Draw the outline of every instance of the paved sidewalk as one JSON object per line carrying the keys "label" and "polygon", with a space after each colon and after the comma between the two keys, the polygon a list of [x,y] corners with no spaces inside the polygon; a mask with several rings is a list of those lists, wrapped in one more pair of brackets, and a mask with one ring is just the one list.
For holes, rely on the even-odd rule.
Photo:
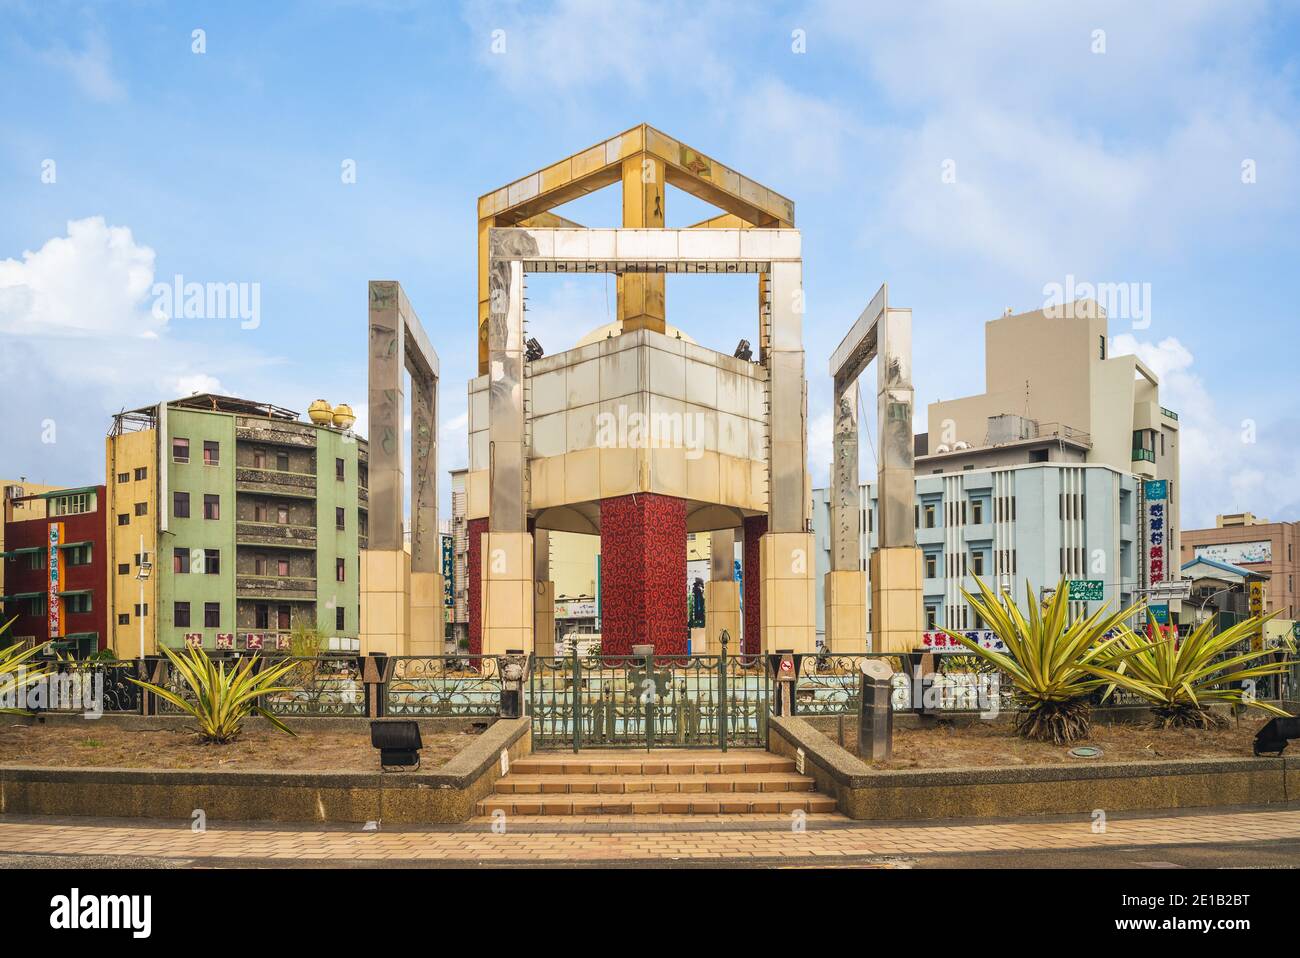
{"label": "paved sidewalk", "polygon": [[858,864],[888,867],[895,861],[977,853],[1011,853],[1035,850],[1090,851],[1129,847],[1259,844],[1300,840],[1300,807],[1272,807],[1198,813],[1110,816],[1104,832],[1094,831],[1091,817],[904,824],[863,824],[835,815],[809,815],[800,831],[790,815],[704,818],[700,816],[615,817],[558,820],[553,817],[517,817],[504,821],[505,833],[493,832],[493,819],[481,818],[460,826],[384,827],[368,833],[355,826],[210,823],[207,832],[193,833],[188,822],[0,817],[0,856],[74,856],[81,858],[141,859],[141,866],[176,860],[195,865],[272,864],[591,864]]}

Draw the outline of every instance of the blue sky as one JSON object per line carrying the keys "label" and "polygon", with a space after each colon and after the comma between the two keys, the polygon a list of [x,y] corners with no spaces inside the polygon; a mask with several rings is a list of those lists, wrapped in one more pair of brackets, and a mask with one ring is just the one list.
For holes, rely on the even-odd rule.
{"label": "blue sky", "polygon": [[[423,4],[400,2],[69,3],[0,1],[0,396],[6,411],[0,475],[68,483],[102,481],[103,441],[111,412],[206,388],[303,409],[316,397],[364,405],[366,280],[400,279],[442,358],[443,466],[465,462],[465,382],[474,371],[475,202],[478,195],[640,122],[648,122],[794,199],[804,235],[812,470],[824,479],[830,446],[825,358],[883,280],[894,303],[913,307],[920,430],[925,402],[981,391],[984,321],[1042,305],[1048,283],[1149,283],[1149,325],[1111,318],[1115,350],[1139,352],[1162,377],[1162,401],[1183,417],[1184,526],[1212,522],[1215,512],[1249,509],[1272,518],[1300,519],[1295,272],[1300,243],[1300,138],[1296,8],[1260,2],[793,4],[595,2]],[[668,281],[669,321],[725,352],[755,331],[752,282],[683,276]],[[530,277],[531,327],[550,352],[565,348],[614,309],[603,278]],[[179,274],[188,281],[259,284],[260,322],[152,317],[150,286]],[[561,211],[587,225],[615,225],[618,193],[608,190]],[[688,225],[708,213],[696,199],[669,191],[668,225]],[[193,30],[204,30],[207,51],[193,53]],[[493,30],[504,30],[505,52],[492,52]],[[355,161],[356,183],[341,181],[346,160]]]}

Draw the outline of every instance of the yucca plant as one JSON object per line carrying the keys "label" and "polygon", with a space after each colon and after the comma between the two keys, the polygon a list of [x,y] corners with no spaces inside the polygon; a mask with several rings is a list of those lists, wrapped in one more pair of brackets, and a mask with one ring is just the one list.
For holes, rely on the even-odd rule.
{"label": "yucca plant", "polygon": [[[14,643],[0,650],[0,702],[16,699],[21,688],[31,684],[50,673],[47,664],[42,663],[32,666],[28,664],[30,660],[42,652],[48,643],[24,649],[21,645]],[[14,707],[0,707],[0,714],[29,714],[24,710]],[[0,626],[0,640],[2,642],[17,616]]]}
{"label": "yucca plant", "polygon": [[292,691],[292,687],[275,684],[293,667],[293,662],[270,665],[260,671],[255,670],[260,657],[246,659],[228,670],[225,661],[215,662],[202,647],[186,647],[182,654],[165,646],[161,649],[195,696],[192,701],[171,690],[134,678],[129,681],[167,700],[197,720],[202,739],[219,745],[235,740],[241,730],[244,719],[255,713],[265,718],[276,728],[291,735],[296,734],[276,716],[258,703],[259,697],[280,692]]}
{"label": "yucca plant", "polygon": [[1088,698],[1096,688],[1113,684],[1135,689],[1136,682],[1121,673],[1103,680],[1094,673],[1095,666],[1118,667],[1124,656],[1136,654],[1136,649],[1117,649],[1115,637],[1105,638],[1112,630],[1123,631],[1123,623],[1137,607],[1106,614],[1106,606],[1087,617],[1069,621],[1068,586],[1063,578],[1051,598],[1040,606],[1027,582],[1026,589],[1028,615],[1021,612],[1008,591],[998,596],[977,576],[980,597],[963,590],[966,601],[1008,648],[1006,653],[986,649],[959,632],[942,629],[947,635],[1003,671],[1014,685],[1017,710],[1013,723],[1017,732],[1027,738],[1065,745],[1089,735],[1091,708]]}
{"label": "yucca plant", "polygon": [[1245,696],[1242,689],[1231,684],[1286,672],[1294,663],[1288,660],[1253,664],[1273,654],[1272,650],[1246,651],[1231,655],[1231,650],[1257,632],[1271,615],[1251,617],[1215,634],[1215,619],[1206,620],[1189,634],[1176,641],[1172,636],[1153,643],[1144,643],[1136,633],[1126,630],[1117,637],[1116,647],[1129,653],[1112,668],[1101,667],[1094,669],[1097,675],[1114,680],[1127,677],[1129,686],[1151,702],[1157,727],[1209,729],[1226,725],[1227,720],[1206,708],[1213,703],[1253,706],[1272,715],[1289,716],[1287,712],[1275,706]]}

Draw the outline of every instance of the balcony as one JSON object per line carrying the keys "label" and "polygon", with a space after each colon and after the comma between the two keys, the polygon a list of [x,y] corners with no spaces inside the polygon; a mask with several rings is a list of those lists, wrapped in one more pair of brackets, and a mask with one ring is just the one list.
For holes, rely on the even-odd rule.
{"label": "balcony", "polygon": [[315,427],[301,422],[287,422],[243,416],[236,418],[236,428],[235,433],[237,441],[253,443],[260,445],[273,445],[309,449],[316,448]]}
{"label": "balcony", "polygon": [[265,546],[311,550],[317,547],[317,534],[314,526],[295,525],[241,520],[236,523],[236,545]]}
{"label": "balcony", "polygon": [[236,595],[238,599],[289,600],[294,599],[316,601],[316,579],[312,577],[291,577],[263,576],[241,573],[236,575]]}
{"label": "balcony", "polygon": [[314,499],[316,495],[316,475],[311,473],[301,473],[240,466],[236,470],[236,491],[308,499]]}

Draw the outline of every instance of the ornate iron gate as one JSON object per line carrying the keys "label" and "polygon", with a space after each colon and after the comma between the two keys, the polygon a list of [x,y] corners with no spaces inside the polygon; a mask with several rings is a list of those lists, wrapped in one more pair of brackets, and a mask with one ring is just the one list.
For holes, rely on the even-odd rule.
{"label": "ornate iron gate", "polygon": [[530,670],[528,702],[535,750],[610,748],[766,748],[770,698],[768,667],[762,656],[694,655],[617,656],[600,654],[584,657],[575,654],[565,657],[536,657]]}

